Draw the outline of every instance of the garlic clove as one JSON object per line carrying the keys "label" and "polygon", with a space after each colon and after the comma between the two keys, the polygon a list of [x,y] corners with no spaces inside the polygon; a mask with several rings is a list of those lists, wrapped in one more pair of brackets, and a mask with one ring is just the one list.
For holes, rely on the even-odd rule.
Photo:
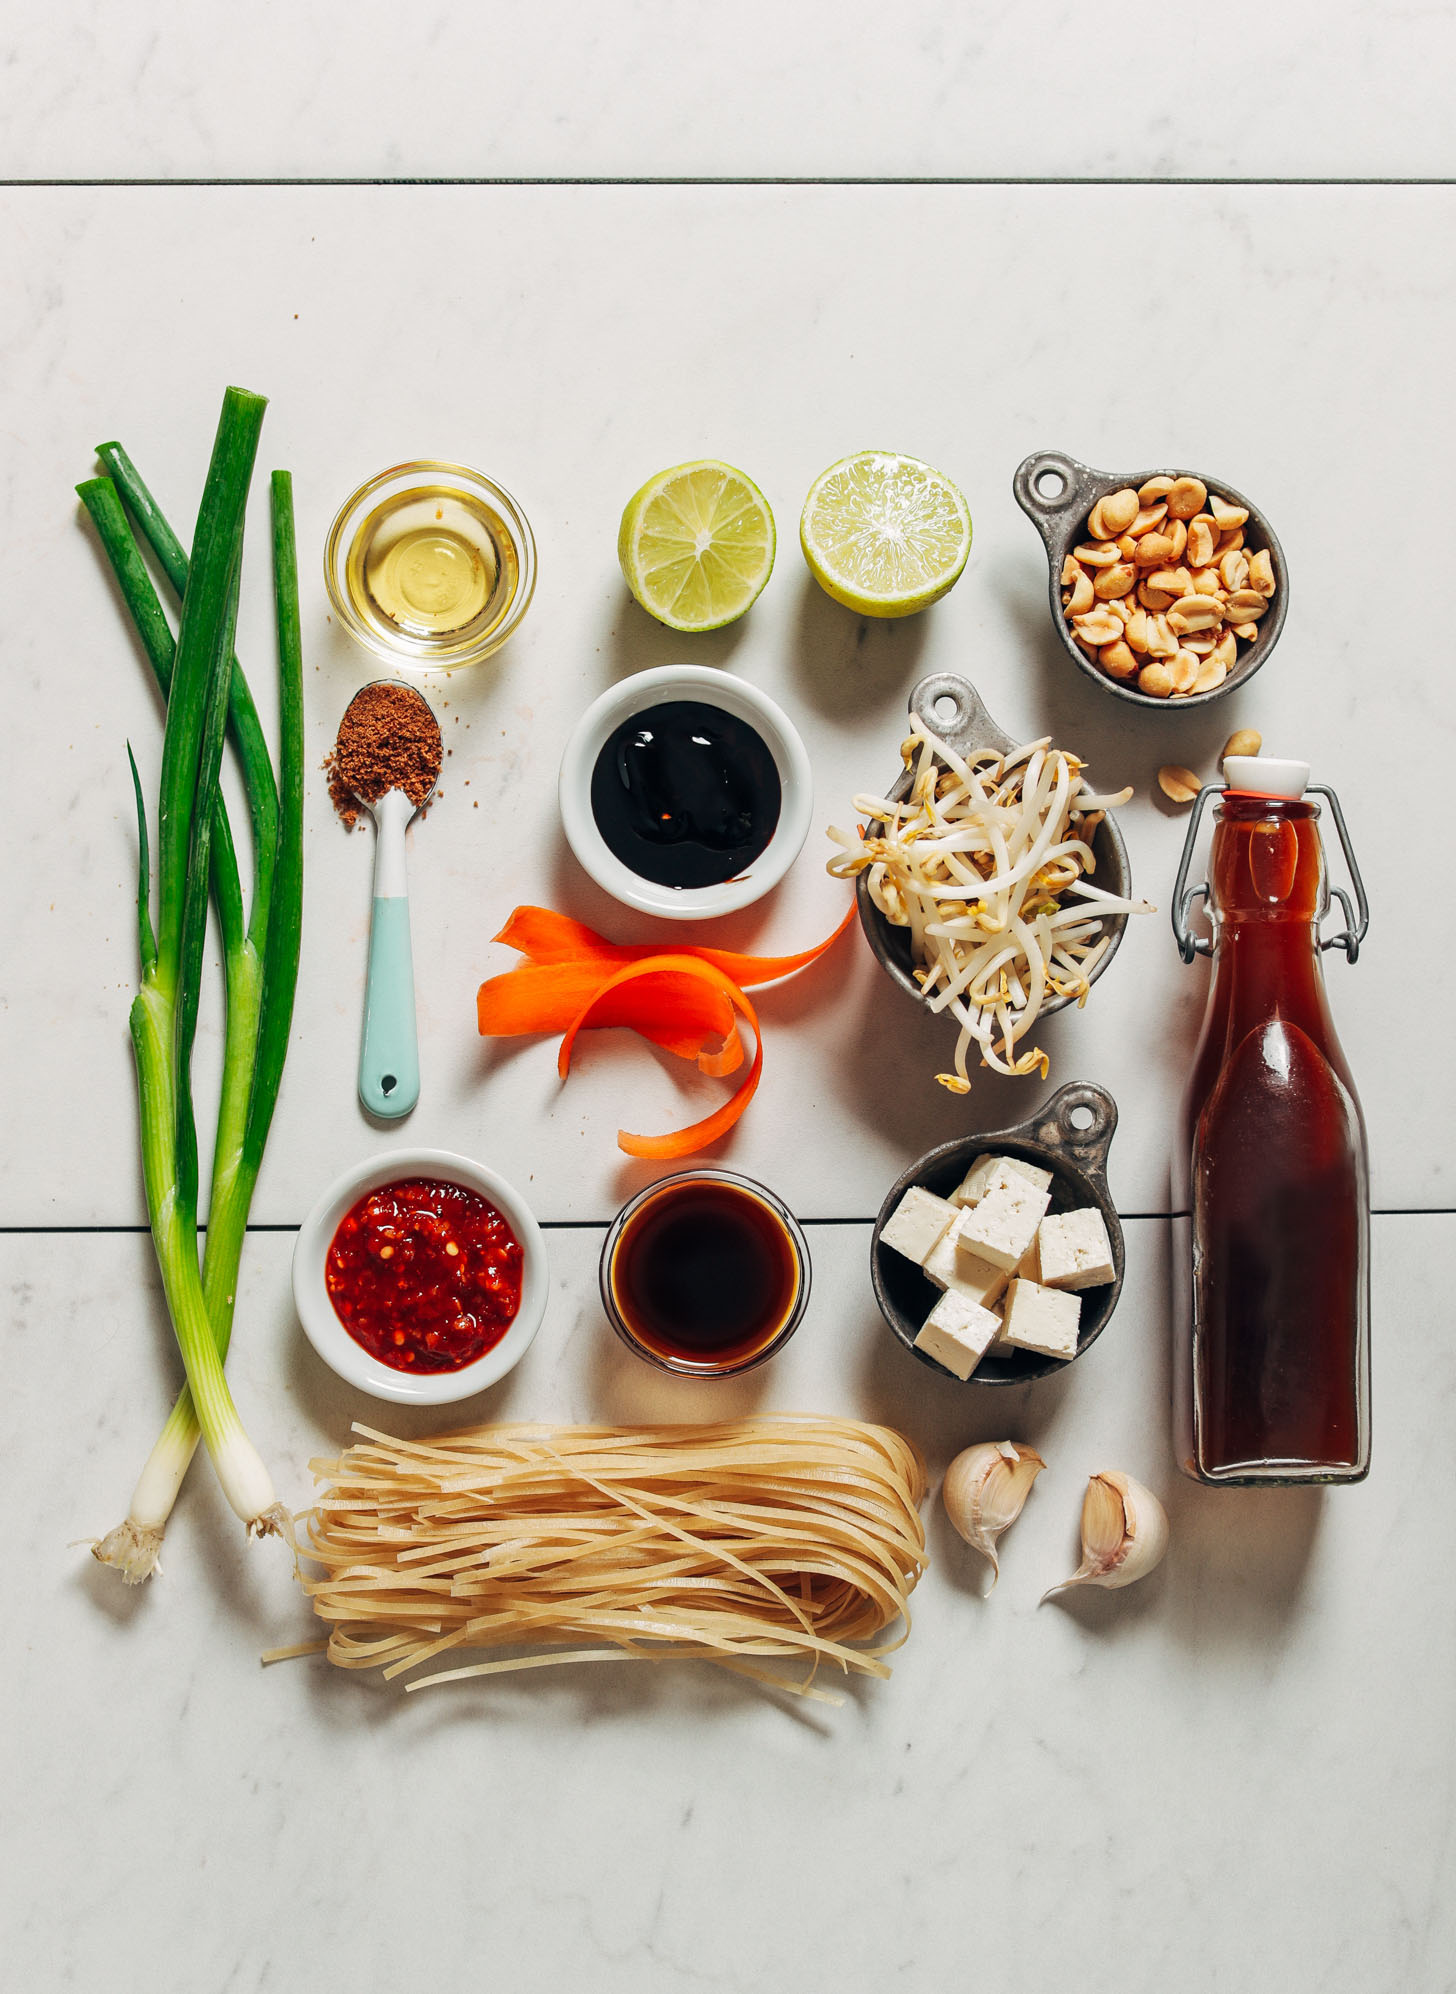
{"label": "garlic clove", "polygon": [[994,1585],[999,1575],[996,1540],[1019,1516],[1035,1479],[1047,1464],[1035,1449],[1008,1441],[979,1443],[963,1451],[950,1464],[943,1483],[942,1497],[948,1518],[960,1536],[990,1561]]}
{"label": "garlic clove", "polygon": [[1141,1483],[1119,1471],[1106,1471],[1090,1477],[1082,1512],[1082,1561],[1077,1571],[1066,1581],[1045,1593],[1042,1602],[1072,1587],[1086,1584],[1119,1589],[1152,1572],[1167,1550],[1169,1535],[1167,1515],[1159,1499]]}

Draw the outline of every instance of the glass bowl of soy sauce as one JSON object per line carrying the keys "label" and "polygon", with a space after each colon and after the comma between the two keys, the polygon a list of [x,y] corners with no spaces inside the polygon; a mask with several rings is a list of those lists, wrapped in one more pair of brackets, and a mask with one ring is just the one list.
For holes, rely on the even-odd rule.
{"label": "glass bowl of soy sauce", "polygon": [[623,903],[659,917],[689,920],[717,917],[747,906],[778,884],[802,849],[813,810],[812,773],[803,743],[787,714],[755,687],[721,669],[682,664],[654,668],[634,675],[602,694],[578,721],[563,755],[558,790],[563,826],[575,856],[595,882]]}
{"label": "glass bowl of soy sauce", "polygon": [[599,1265],[603,1306],[616,1333],[636,1354],[661,1370],[700,1377],[731,1376],[753,1369],[777,1353],[801,1322],[810,1292],[810,1260],[805,1236],[788,1208],[765,1186],[733,1172],[704,1169],[683,1172],[646,1188],[621,1209],[608,1232]]}

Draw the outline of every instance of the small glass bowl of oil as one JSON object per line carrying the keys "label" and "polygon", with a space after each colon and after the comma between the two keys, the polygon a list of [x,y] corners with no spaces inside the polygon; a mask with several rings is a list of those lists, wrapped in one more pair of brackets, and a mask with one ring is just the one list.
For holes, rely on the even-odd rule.
{"label": "small glass bowl of oil", "polygon": [[482,473],[452,463],[423,460],[392,467],[369,480],[341,508],[328,535],[324,575],[332,604],[345,630],[378,656],[423,668],[450,668],[476,663],[501,647],[523,620],[533,592],[536,572],[535,542],[526,517],[510,494]]}

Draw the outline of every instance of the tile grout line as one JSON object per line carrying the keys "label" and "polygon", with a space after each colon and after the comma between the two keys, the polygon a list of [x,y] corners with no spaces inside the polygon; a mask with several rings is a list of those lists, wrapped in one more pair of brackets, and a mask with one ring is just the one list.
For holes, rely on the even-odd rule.
{"label": "tile grout line", "polygon": [[[107,1224],[0,1225],[0,1237],[68,1235],[148,1235],[149,1227],[142,1223]],[[605,1231],[613,1222],[613,1218],[573,1220],[538,1220],[541,1231]],[[823,1216],[798,1219],[803,1227],[872,1227],[878,1214],[850,1216]],[[1456,1216],[1456,1207],[1394,1207],[1371,1209],[1370,1217],[1412,1216],[1419,1217]],[[1163,1211],[1118,1212],[1121,1222],[1144,1222],[1187,1218],[1187,1212]],[[245,1230],[250,1234],[298,1233],[301,1223],[288,1222],[250,1223]],[[206,1232],[205,1223],[198,1231]]]}
{"label": "tile grout line", "polygon": [[1077,187],[1138,186],[1161,187],[1448,187],[1456,184],[1456,176],[1331,176],[981,175],[803,175],[529,176],[352,176],[79,177],[0,178],[0,189],[170,188],[487,187],[836,187]]}

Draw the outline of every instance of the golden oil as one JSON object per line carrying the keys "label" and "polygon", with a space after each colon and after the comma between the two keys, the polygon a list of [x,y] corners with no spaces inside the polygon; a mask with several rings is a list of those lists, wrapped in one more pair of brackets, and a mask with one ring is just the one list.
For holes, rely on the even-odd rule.
{"label": "golden oil", "polygon": [[385,641],[402,636],[440,655],[442,663],[459,652],[473,652],[510,613],[520,582],[520,557],[511,525],[483,494],[454,485],[430,484],[394,491],[366,514],[353,537],[344,566],[345,587],[358,617]]}

